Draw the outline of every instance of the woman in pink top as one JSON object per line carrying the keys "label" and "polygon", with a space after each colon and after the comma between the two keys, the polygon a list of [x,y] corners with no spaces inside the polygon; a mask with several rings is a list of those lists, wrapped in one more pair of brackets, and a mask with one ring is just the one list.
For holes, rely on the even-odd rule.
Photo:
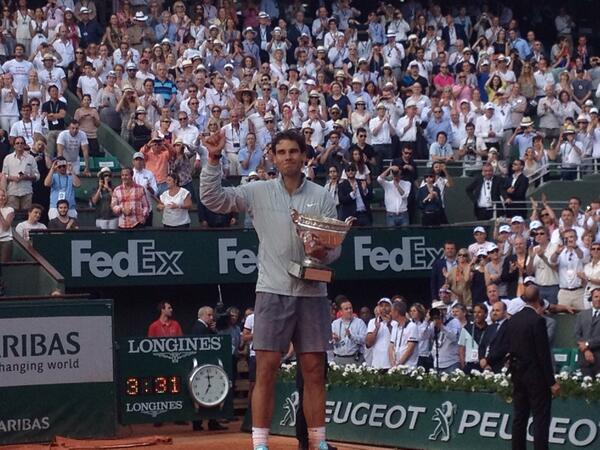
{"label": "woman in pink top", "polygon": [[460,103],[460,101],[465,100],[469,102],[472,100],[473,88],[467,84],[467,74],[463,72],[460,72],[457,77],[457,83],[453,87],[452,91],[456,101]]}

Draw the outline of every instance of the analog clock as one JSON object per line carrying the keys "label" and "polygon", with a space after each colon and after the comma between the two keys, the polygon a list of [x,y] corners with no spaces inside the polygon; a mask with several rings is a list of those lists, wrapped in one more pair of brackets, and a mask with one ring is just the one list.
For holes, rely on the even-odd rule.
{"label": "analog clock", "polygon": [[190,392],[195,402],[204,407],[214,407],[220,405],[225,401],[230,389],[230,381],[226,372],[222,367],[212,364],[205,364],[193,368],[189,377],[189,384]]}

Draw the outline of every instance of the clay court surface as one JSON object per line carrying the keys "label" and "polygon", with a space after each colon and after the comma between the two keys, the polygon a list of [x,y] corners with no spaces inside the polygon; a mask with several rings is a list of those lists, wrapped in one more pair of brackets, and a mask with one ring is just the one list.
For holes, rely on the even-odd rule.
{"label": "clay court surface", "polygon": [[[183,450],[252,450],[251,434],[240,432],[241,421],[228,423],[228,430],[216,432],[212,431],[193,432],[190,425],[180,425],[166,424],[160,428],[150,425],[120,426],[118,430],[118,437],[124,440],[88,440],[70,440],[58,441],[55,445],[45,444],[0,446],[0,450],[36,450],[59,449],[77,450],[104,449],[118,449]],[[270,437],[270,450],[297,450],[297,443],[295,439],[283,437]],[[334,443],[339,450],[366,450],[380,448],[353,444],[342,444]]]}

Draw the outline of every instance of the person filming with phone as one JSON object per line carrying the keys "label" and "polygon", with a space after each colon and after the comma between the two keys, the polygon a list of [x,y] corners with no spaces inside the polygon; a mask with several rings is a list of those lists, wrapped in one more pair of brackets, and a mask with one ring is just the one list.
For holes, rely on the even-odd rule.
{"label": "person filming with phone", "polygon": [[75,188],[80,187],[81,182],[78,176],[72,172],[71,164],[66,161],[64,157],[56,157],[44,180],[44,186],[50,187],[50,204],[48,212],[48,216],[49,220],[55,219],[60,215],[57,207],[57,203],[62,200],[68,201],[68,216],[73,219],[77,219],[78,214],[76,209]]}

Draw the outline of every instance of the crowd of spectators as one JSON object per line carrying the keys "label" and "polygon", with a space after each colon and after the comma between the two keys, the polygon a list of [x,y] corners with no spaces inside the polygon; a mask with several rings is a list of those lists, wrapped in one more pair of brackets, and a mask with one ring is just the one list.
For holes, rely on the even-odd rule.
{"label": "crowd of spectators", "polygon": [[[22,0],[13,6],[4,6],[0,44],[3,74],[0,95],[0,151],[4,159],[0,188],[6,190],[6,206],[18,211],[41,205],[43,224],[59,216],[58,200],[68,201],[67,212],[52,226],[76,228],[78,175],[90,177],[90,158],[105,154],[96,134],[101,122],[112,128],[136,150],[132,181],[144,188],[148,205],[120,206],[114,196],[110,173],[102,173],[89,204],[96,208],[97,227],[126,228],[151,224],[153,203],[163,214],[165,227],[184,227],[190,224],[189,210],[196,205],[202,226],[227,226],[238,223],[238,217],[214,215],[200,204],[192,180],[206,162],[205,140],[218,135],[224,151],[222,171],[247,183],[276,176],[269,145],[276,132],[296,128],[309,144],[305,172],[308,178],[324,181],[339,207],[340,218],[356,215],[355,225],[372,225],[374,189],[383,188],[387,225],[404,225],[419,222],[428,225],[446,224],[445,194],[453,184],[448,168],[458,165],[499,179],[468,189],[479,219],[489,218],[497,201],[509,215],[521,215],[529,178],[534,181],[554,170],[563,179],[574,179],[580,171],[591,171],[592,159],[600,158],[600,130],[598,126],[599,60],[569,13],[561,8],[554,17],[555,42],[540,41],[533,30],[540,24],[521,24],[510,7],[477,2],[445,8],[412,0],[396,5],[381,3],[361,12],[347,0],[312,7],[295,1],[284,4],[269,0],[243,2],[241,9],[231,0],[163,3],[156,0],[115,2],[113,12],[85,0],[50,0],[45,4]],[[72,118],[67,118],[67,89],[81,101]],[[55,164],[58,156],[66,161],[66,174]],[[416,160],[427,162],[425,173],[419,173]]]}

